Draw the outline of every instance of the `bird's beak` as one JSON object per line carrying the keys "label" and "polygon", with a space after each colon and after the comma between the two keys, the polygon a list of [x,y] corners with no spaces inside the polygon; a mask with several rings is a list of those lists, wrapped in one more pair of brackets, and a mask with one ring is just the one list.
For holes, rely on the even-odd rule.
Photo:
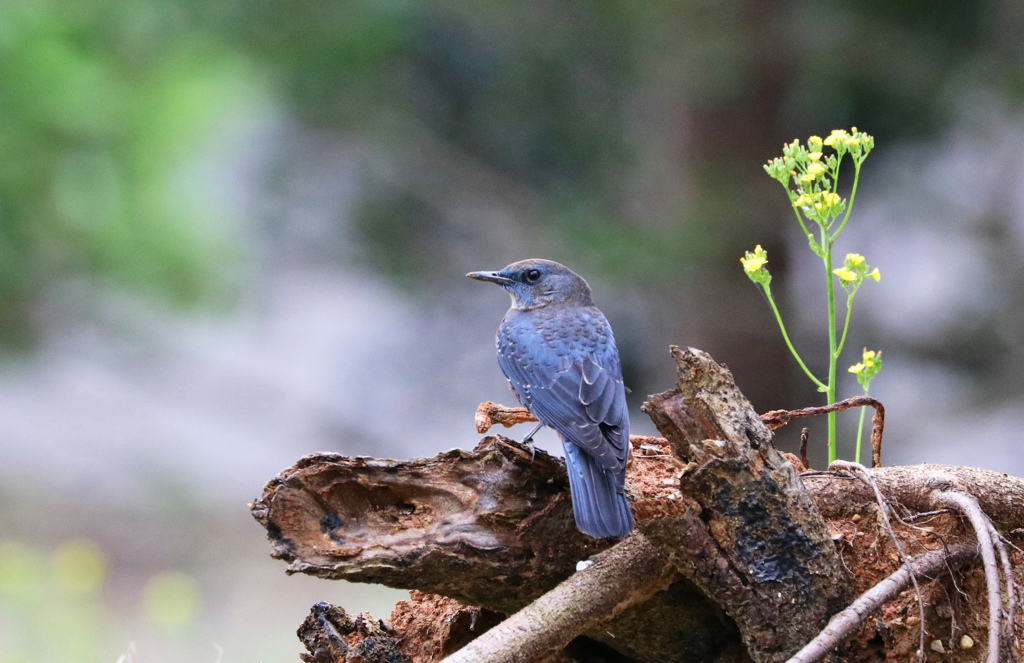
{"label": "bird's beak", "polygon": [[495,271],[477,271],[468,273],[466,276],[473,279],[492,282],[504,286],[514,284],[513,280],[506,277]]}

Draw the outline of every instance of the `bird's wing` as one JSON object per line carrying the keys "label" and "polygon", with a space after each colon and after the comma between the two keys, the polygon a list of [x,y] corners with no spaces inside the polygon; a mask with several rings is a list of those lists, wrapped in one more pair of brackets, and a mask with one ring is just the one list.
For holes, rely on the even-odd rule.
{"label": "bird's wing", "polygon": [[568,334],[541,334],[528,319],[503,325],[498,336],[498,358],[500,366],[521,400],[542,423],[553,428],[593,457],[605,468],[615,470],[622,468],[628,455],[628,416],[618,354],[606,321],[599,315],[587,321],[588,325],[581,336],[578,327],[566,326]]}

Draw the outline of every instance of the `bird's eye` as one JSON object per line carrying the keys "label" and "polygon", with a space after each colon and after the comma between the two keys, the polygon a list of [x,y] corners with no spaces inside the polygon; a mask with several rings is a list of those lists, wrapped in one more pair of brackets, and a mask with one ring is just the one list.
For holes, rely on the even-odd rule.
{"label": "bird's eye", "polygon": [[535,269],[530,269],[525,272],[525,277],[527,281],[532,283],[537,281],[542,277],[542,273],[539,269],[533,268]]}

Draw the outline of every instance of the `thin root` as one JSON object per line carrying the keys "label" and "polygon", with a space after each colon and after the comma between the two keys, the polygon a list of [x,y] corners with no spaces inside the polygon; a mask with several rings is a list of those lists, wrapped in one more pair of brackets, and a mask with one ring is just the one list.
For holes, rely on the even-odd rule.
{"label": "thin root", "polygon": [[918,660],[922,662],[926,660],[925,639],[925,611],[923,598],[914,568],[904,550],[892,527],[889,516],[890,507],[867,468],[860,464],[844,461],[836,461],[831,464],[829,469],[833,471],[845,471],[856,476],[863,482],[872,489],[879,507],[884,526],[889,535],[900,558],[910,571],[910,578],[916,595],[920,621],[919,646],[917,653]]}
{"label": "thin root", "polygon": [[[994,528],[974,497],[955,491],[938,491],[932,496],[935,504],[955,509],[966,517],[975,531],[983,562],[989,601],[989,635],[987,663],[999,663],[1004,633],[1002,626],[1002,598],[1000,588],[1000,569],[996,559],[997,547],[993,541]],[[1012,579],[1007,578],[1008,584],[1012,584]]]}

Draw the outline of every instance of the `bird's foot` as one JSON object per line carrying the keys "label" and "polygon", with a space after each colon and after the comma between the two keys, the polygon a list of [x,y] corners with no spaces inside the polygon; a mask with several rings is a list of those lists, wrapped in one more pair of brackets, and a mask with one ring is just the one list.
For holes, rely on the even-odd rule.
{"label": "bird's foot", "polygon": [[538,424],[521,442],[522,444],[529,445],[533,444],[533,437],[543,428],[544,424]]}
{"label": "bird's foot", "polygon": [[536,450],[533,444],[533,436],[543,428],[544,424],[538,424],[520,443],[524,445],[529,446],[531,453],[531,461],[534,459]]}

